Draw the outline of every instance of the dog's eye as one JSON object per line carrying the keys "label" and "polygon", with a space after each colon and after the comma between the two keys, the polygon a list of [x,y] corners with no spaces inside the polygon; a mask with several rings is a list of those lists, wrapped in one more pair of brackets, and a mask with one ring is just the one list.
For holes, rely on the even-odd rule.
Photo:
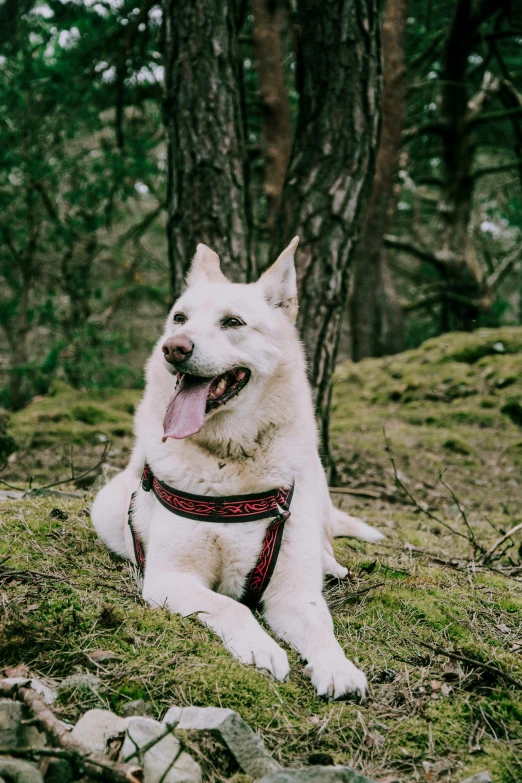
{"label": "dog's eye", "polygon": [[184,313],[178,312],[179,313],[175,313],[173,317],[173,321],[176,323],[181,324],[185,323],[187,319],[186,315]]}
{"label": "dog's eye", "polygon": [[244,321],[237,317],[227,317],[222,322],[222,328],[234,328],[245,325]]}

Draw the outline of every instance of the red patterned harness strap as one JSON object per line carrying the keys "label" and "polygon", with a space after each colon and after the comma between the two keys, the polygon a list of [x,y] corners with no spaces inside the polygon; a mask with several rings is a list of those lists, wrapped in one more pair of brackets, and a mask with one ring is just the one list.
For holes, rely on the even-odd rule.
{"label": "red patterned harness strap", "polygon": [[[155,477],[149,466],[145,464],[141,484],[144,491],[151,491],[163,506],[177,515],[197,521],[223,523],[236,523],[260,520],[275,515],[265,532],[260,554],[254,567],[247,576],[241,602],[253,609],[259,607],[274,570],[282,541],[284,524],[290,515],[290,508],[294,487],[274,489],[267,492],[248,495],[216,497],[194,495],[174,489]],[[145,555],[142,541],[132,522],[132,516],[135,494],[134,492],[130,504],[128,520],[132,536],[136,562],[139,570],[143,575],[145,568]]]}

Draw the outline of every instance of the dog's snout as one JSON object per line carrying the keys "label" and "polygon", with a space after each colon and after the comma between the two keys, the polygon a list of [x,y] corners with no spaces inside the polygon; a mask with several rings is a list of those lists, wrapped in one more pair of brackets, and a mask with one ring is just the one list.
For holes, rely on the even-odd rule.
{"label": "dog's snout", "polygon": [[171,364],[176,364],[185,361],[192,353],[194,345],[187,337],[179,335],[177,336],[168,338],[163,345],[162,348],[166,361]]}

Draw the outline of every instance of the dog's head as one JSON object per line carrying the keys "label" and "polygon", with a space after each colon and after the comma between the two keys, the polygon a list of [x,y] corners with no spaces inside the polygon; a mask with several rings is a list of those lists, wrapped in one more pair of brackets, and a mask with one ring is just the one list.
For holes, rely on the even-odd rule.
{"label": "dog's head", "polygon": [[297,236],[267,271],[254,284],[233,284],[222,274],[218,255],[204,245],[199,245],[187,278],[187,287],[171,309],[161,343],[164,371],[173,375],[173,393],[164,418],[164,438],[182,439],[199,432],[208,419],[225,411],[246,412],[252,407],[245,404],[247,396],[259,395],[278,375],[299,342],[294,325],[297,314],[297,294],[294,255],[298,242]]}

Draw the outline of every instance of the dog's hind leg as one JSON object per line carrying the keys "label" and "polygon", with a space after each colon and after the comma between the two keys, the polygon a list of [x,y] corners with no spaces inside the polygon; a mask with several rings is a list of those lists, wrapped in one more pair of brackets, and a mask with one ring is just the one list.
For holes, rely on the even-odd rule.
{"label": "dog's hind leg", "polygon": [[91,519],[98,535],[109,548],[121,556],[129,557],[128,536],[127,530],[128,514],[132,493],[139,487],[139,477],[131,465],[125,470],[118,474],[104,487],[100,491],[94,501],[91,511]]}
{"label": "dog's hind leg", "polygon": [[324,542],[323,559],[323,570],[325,575],[330,575],[342,579],[346,577],[348,573],[348,569],[343,566],[336,561],[331,542],[326,538]]}
{"label": "dog's hind leg", "polygon": [[334,537],[353,537],[368,542],[375,542],[384,538],[383,534],[375,528],[367,524],[360,519],[349,515],[340,509],[335,507],[332,502],[330,512],[330,523],[327,527],[327,531]]}

